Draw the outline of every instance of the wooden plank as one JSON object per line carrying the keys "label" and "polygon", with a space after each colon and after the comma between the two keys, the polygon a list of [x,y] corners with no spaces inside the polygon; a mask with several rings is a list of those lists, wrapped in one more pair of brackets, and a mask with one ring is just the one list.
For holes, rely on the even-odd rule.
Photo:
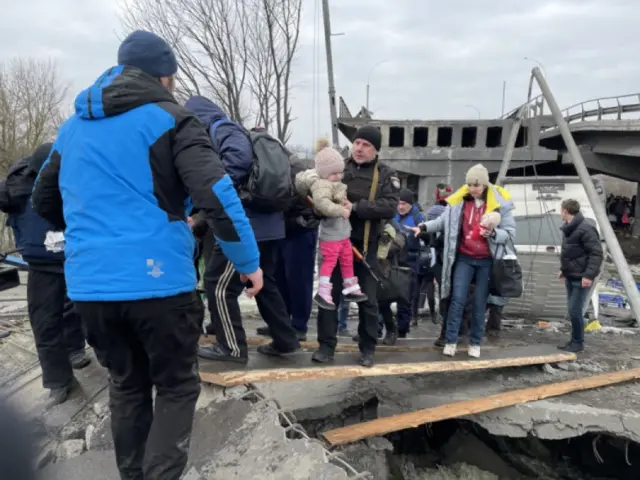
{"label": "wooden plank", "polygon": [[[402,344],[403,342],[392,346],[386,345],[377,345],[376,350],[380,352],[438,352],[442,350],[442,347],[438,347],[431,345],[420,345]],[[336,352],[359,352],[358,344],[354,343],[338,343],[336,347]],[[272,339],[264,337],[247,337],[247,343],[251,346],[255,346],[270,343]],[[318,342],[308,341],[304,341],[300,342],[302,349],[312,350],[316,350],[319,346]],[[216,338],[214,335],[204,336],[200,338],[199,345],[207,345],[215,342]],[[487,349],[504,348],[506,345],[495,344],[483,346],[483,349]],[[458,351],[463,352],[467,352],[467,347],[462,345],[458,347]],[[430,339],[432,343],[434,339]]]}
{"label": "wooden plank", "polygon": [[322,434],[332,446],[345,444],[366,438],[390,433],[396,431],[417,427],[424,424],[474,414],[562,395],[577,391],[586,390],[628,381],[640,379],[640,368],[606,373],[569,381],[553,383],[529,388],[510,391],[486,397],[452,403],[408,413],[395,415],[370,421],[330,430]]}
{"label": "wooden plank", "polygon": [[[548,353],[549,346],[537,346],[496,350],[492,352],[485,352],[485,356],[495,357],[487,359],[449,359],[439,354],[431,354],[432,361],[426,361],[425,354],[420,355],[396,354],[377,354],[378,363],[371,368],[367,368],[356,365],[357,356],[336,356],[334,362],[326,364],[312,364],[309,355],[299,354],[281,358],[266,358],[253,357],[245,368],[234,363],[202,361],[200,365],[200,376],[202,381],[223,386],[231,386],[270,381],[290,381],[347,378],[366,376],[406,375],[429,373],[500,368],[569,361],[575,360],[577,355],[570,353]],[[542,350],[544,354],[527,355]],[[217,371],[206,371],[213,369]]]}

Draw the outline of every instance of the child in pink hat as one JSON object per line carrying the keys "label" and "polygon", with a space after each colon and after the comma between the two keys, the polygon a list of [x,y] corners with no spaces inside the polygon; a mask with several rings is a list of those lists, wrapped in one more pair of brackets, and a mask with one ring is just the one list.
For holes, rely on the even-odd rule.
{"label": "child in pink hat", "polygon": [[316,145],[315,168],[298,174],[295,181],[297,192],[304,196],[311,195],[315,211],[324,218],[320,221],[319,244],[322,261],[319,274],[319,289],[313,300],[319,307],[330,310],[336,310],[332,297],[331,275],[339,262],[343,280],[343,292],[345,302],[362,302],[368,298],[362,292],[354,272],[352,246],[350,241],[351,227],[349,216],[350,212],[344,205],[346,198],[346,185],[341,182],[344,166],[344,160],[338,151],[330,147],[327,139],[321,138]]}

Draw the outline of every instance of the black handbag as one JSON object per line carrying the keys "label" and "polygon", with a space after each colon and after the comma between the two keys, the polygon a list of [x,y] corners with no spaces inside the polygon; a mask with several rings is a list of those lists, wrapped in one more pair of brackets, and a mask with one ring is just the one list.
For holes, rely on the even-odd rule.
{"label": "black handbag", "polygon": [[396,264],[390,266],[386,275],[380,275],[380,280],[377,292],[377,298],[378,302],[385,303],[402,302],[409,303],[411,298],[411,292],[413,269],[409,267],[404,267]]}
{"label": "black handbag", "polygon": [[[523,286],[522,269],[517,258],[513,259],[493,259],[489,290],[491,295],[507,298],[519,298],[523,293]],[[515,253],[515,246],[512,245]],[[506,248],[502,246],[505,251],[506,253]]]}

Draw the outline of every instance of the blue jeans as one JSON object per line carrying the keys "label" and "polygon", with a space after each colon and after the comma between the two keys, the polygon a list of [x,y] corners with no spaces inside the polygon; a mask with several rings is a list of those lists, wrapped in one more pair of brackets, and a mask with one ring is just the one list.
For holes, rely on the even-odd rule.
{"label": "blue jeans", "polygon": [[582,288],[581,279],[567,279],[565,281],[565,286],[567,291],[568,307],[568,311],[572,327],[572,333],[571,342],[580,345],[584,344],[584,325],[583,308],[589,294],[589,288]]}
{"label": "blue jeans", "polygon": [[479,346],[482,340],[484,329],[485,310],[489,292],[489,283],[492,264],[492,258],[486,258],[478,259],[460,254],[455,265],[452,282],[451,301],[447,314],[446,329],[446,344],[456,344],[468,296],[469,288],[475,276],[475,290],[473,302],[473,310],[469,333],[469,344],[475,346]]}

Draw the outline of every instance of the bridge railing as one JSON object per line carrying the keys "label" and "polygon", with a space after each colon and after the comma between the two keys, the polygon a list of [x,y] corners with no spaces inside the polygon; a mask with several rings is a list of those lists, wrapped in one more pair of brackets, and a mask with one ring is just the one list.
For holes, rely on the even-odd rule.
{"label": "bridge railing", "polygon": [[[616,120],[622,120],[629,117],[625,114],[640,112],[640,93],[597,98],[584,101],[566,108],[562,112],[565,119],[568,123],[592,120],[603,120],[607,119]],[[539,116],[551,113],[547,110],[545,113],[545,102],[543,96],[540,95],[502,116],[501,118],[514,118],[521,107],[528,104],[529,112],[529,117]]]}
{"label": "bridge railing", "polygon": [[640,93],[608,97],[602,97],[585,101],[569,107],[563,110],[563,115],[568,123],[577,122],[581,122],[589,120],[595,120],[597,121],[606,119],[617,120],[623,120],[626,113],[640,112]]}
{"label": "bridge railing", "polygon": [[505,114],[500,117],[502,119],[512,119],[516,117],[517,113],[522,106],[527,105],[529,112],[528,116],[529,118],[543,115],[545,112],[545,100],[542,94],[541,94],[520,105],[513,110]]}

